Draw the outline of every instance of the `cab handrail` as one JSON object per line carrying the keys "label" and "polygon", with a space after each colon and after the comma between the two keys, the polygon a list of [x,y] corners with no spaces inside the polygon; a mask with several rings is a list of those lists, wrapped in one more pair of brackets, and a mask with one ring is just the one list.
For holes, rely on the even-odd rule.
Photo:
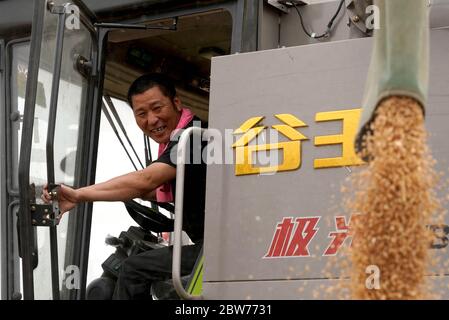
{"label": "cab handrail", "polygon": [[189,300],[199,300],[203,299],[203,296],[195,296],[188,293],[182,284],[181,279],[181,261],[182,239],[183,213],[184,185],[187,144],[191,135],[196,134],[200,135],[208,130],[198,127],[190,127],[184,131],[181,135],[178,143],[177,158],[176,189],[174,223],[173,261],[172,262],[172,278],[174,287],[177,293],[182,299]]}

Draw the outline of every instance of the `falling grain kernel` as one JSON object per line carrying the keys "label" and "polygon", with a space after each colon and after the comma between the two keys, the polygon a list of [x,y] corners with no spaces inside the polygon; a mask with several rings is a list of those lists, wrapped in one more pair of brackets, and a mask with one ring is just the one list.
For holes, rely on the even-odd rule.
{"label": "falling grain kernel", "polygon": [[406,200],[406,193],[405,180],[402,180],[401,183],[401,192],[402,200],[405,204]]}
{"label": "falling grain kernel", "polygon": [[[431,234],[426,227],[439,206],[434,192],[437,176],[433,168],[435,162],[431,156],[426,143],[426,134],[422,109],[415,100],[404,97],[392,97],[383,101],[377,109],[375,118],[371,125],[371,132],[365,135],[364,148],[360,156],[371,159],[365,169],[351,175],[350,187],[348,191],[350,199],[344,201],[347,210],[357,216],[351,227],[354,238],[350,253],[351,267],[350,274],[352,299],[422,299],[430,296],[425,281],[425,276],[431,260],[428,248],[431,241]],[[367,288],[366,283],[368,275],[366,271],[369,265],[377,266],[380,271],[380,289],[375,290]]]}

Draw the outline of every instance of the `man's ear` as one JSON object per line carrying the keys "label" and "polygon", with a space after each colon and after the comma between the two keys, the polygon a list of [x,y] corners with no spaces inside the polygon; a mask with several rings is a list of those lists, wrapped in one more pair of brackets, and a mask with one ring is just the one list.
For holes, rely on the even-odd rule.
{"label": "man's ear", "polygon": [[176,110],[180,112],[182,109],[182,105],[180,99],[177,97],[176,96],[173,100],[175,108],[176,108]]}

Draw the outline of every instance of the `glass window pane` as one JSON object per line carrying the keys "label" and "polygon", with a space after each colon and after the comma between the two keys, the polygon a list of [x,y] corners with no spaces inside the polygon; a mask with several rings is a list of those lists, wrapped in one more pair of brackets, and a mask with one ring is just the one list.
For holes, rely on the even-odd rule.
{"label": "glass window pane", "polygon": [[[12,172],[10,172],[12,184],[12,188],[16,190],[18,189],[18,169],[20,146],[22,131],[23,111],[24,113],[25,96],[28,66],[30,43],[28,42],[14,44],[11,48],[12,56],[12,63],[10,79],[11,97],[11,113],[15,115],[12,120],[11,124],[12,134]],[[42,84],[38,85],[38,100],[41,105],[45,99]]]}
{"label": "glass window pane", "polygon": [[[8,150],[10,158],[10,168],[7,169],[7,174],[13,190],[18,190],[18,169],[23,117],[28,66],[30,43],[29,41],[16,43],[11,45],[10,49],[11,57],[11,66],[9,78],[10,90],[10,116],[11,136]],[[13,206],[10,216],[13,220],[10,227],[13,235],[13,242],[14,248],[11,252],[18,253],[18,241],[16,229],[18,206]],[[19,256],[14,256],[14,270],[19,270],[18,280],[21,288],[22,282],[22,268],[15,264],[20,262]]]}

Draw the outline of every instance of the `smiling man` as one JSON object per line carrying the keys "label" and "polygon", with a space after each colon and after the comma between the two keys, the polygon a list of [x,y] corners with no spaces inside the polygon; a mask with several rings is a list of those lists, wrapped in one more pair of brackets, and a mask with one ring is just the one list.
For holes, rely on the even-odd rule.
{"label": "smiling man", "polygon": [[[126,174],[101,183],[77,189],[73,189],[67,186],[61,185],[58,195],[59,205],[61,213],[71,210],[80,202],[106,201],[126,201],[139,198],[161,202],[173,202],[175,198],[176,174],[176,157],[177,143],[182,129],[193,126],[194,122],[200,123],[199,119],[188,109],[183,107],[176,93],[175,87],[167,76],[156,73],[140,76],[130,87],[128,93],[128,100],[134,114],[137,125],[147,135],[159,144],[159,157],[144,169]],[[153,281],[165,280],[171,278],[172,256],[172,246],[145,252],[138,255],[128,257],[122,264],[113,299],[145,299],[150,298],[150,286]],[[185,275],[190,273],[202,246],[204,226],[204,212],[206,169],[206,163],[194,164],[192,160],[186,165],[185,174],[185,184],[189,186],[185,188],[184,201],[184,219],[183,228],[195,245],[183,246],[181,274]],[[201,154],[204,144],[199,144],[190,143],[190,159],[197,151]],[[48,192],[45,188],[43,197],[46,202],[51,201]]]}

